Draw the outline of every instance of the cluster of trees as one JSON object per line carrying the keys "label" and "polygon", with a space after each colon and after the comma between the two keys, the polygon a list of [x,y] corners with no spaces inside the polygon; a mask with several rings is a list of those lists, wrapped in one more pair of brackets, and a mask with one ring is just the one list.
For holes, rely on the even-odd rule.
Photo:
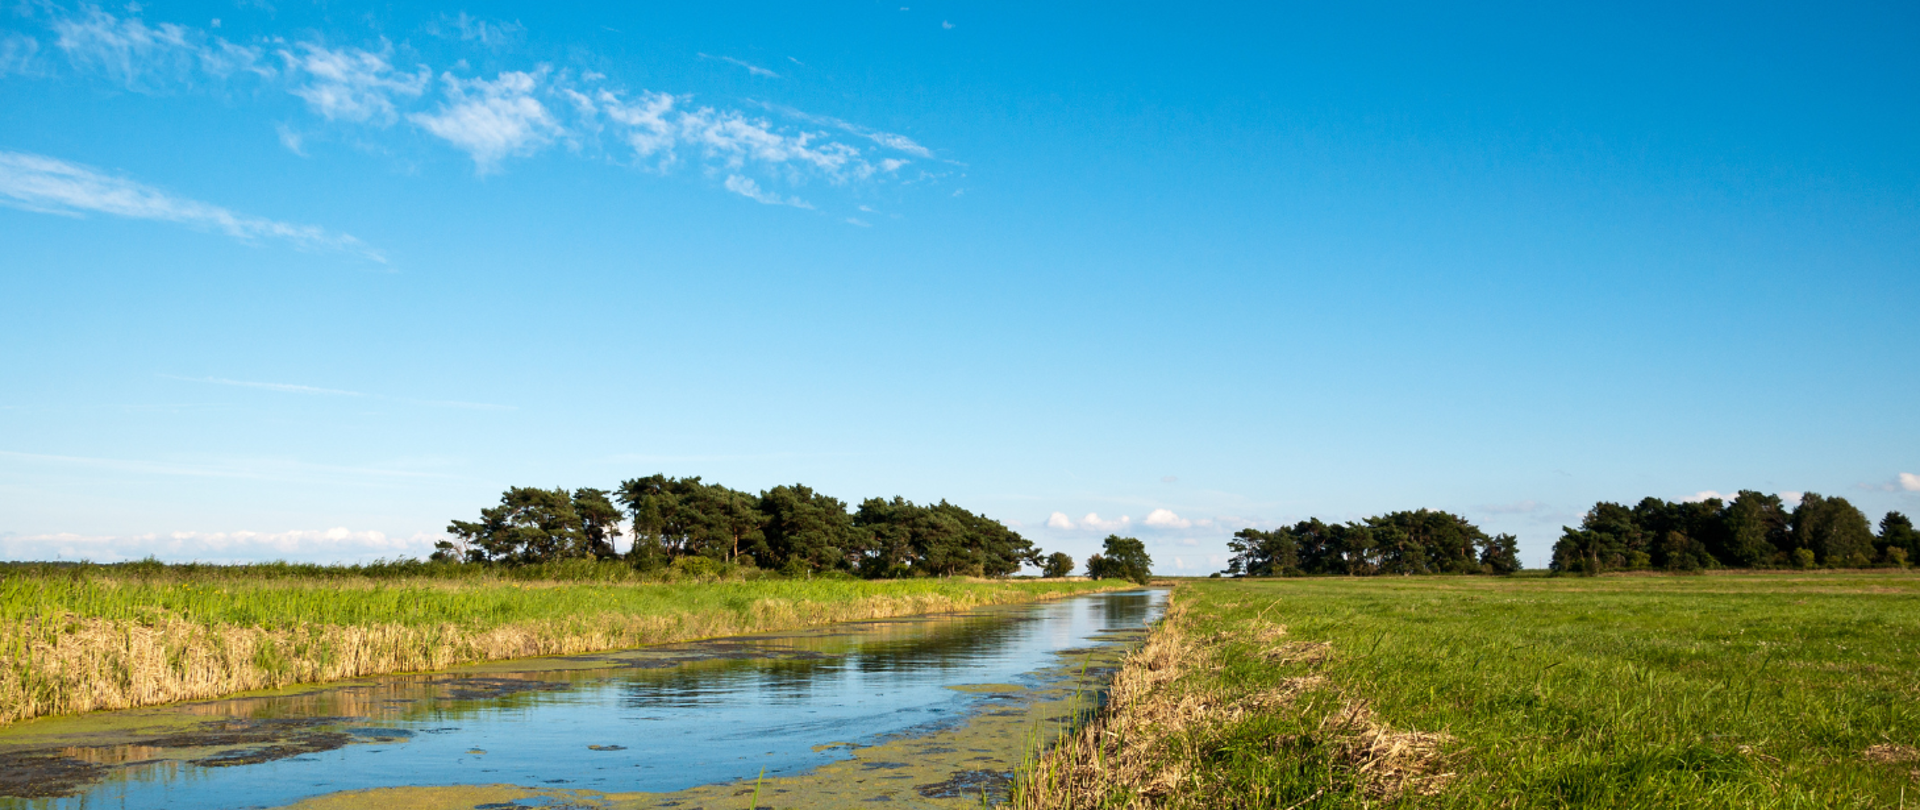
{"label": "cluster of trees", "polygon": [[[1143,542],[1135,538],[1110,535],[1103,541],[1103,551],[1089,556],[1087,563],[1088,576],[1094,579],[1127,579],[1143,585],[1149,581],[1151,561]],[[1067,564],[1071,567],[1070,558]]]}
{"label": "cluster of trees", "polygon": [[1551,569],[1559,572],[1596,574],[1608,571],[1658,569],[1685,571],[1713,568],[1824,567],[1860,567],[1877,563],[1903,566],[1920,556],[1920,535],[1906,516],[1892,511],[1881,519],[1877,536],[1865,515],[1844,498],[1807,493],[1796,508],[1789,509],[1778,496],[1743,490],[1731,502],[1713,498],[1698,502],[1670,502],[1648,497],[1632,508],[1609,502],[1597,503],[1584,517],[1579,529],[1568,527],[1554,548]]}
{"label": "cluster of trees", "polygon": [[[699,477],[677,478],[656,475],[628,480],[614,490],[513,488],[503,494],[500,505],[482,510],[480,521],[453,521],[447,529],[457,539],[439,542],[434,559],[522,564],[577,558],[616,559],[613,539],[621,535],[624,521],[635,535],[624,557],[640,568],[653,568],[690,556],[798,574],[836,571],[873,578],[936,575],[1004,576],[1018,572],[1023,564],[1039,566],[1050,576],[1064,576],[1074,568],[1072,558],[1059,552],[1046,557],[1031,542],[999,522],[946,502],[922,505],[900,498],[867,500],[850,512],[846,503],[802,485],[780,486],[755,494],[704,482]],[[1131,576],[1133,566],[1111,576]]]}
{"label": "cluster of trees", "polygon": [[1423,509],[1393,513],[1342,524],[1328,524],[1316,518],[1268,531],[1247,528],[1237,532],[1229,543],[1232,553],[1227,574],[1239,576],[1279,576],[1325,574],[1349,575],[1511,573],[1519,570],[1516,541],[1512,535],[1490,536],[1465,518],[1448,512]]}

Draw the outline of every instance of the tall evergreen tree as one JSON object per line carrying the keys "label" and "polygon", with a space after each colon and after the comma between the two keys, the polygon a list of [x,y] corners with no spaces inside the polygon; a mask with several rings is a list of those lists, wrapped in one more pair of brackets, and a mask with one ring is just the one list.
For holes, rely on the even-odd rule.
{"label": "tall evergreen tree", "polygon": [[1784,563],[1786,554],[1792,549],[1788,533],[1789,513],[1780,497],[1742,489],[1731,503],[1727,504],[1721,517],[1726,539],[1724,551],[1717,552],[1718,559],[1727,566],[1748,568]]}
{"label": "tall evergreen tree", "polygon": [[[1876,548],[1885,562],[1920,562],[1920,533],[1916,531],[1910,519],[1900,512],[1894,511],[1885,514],[1879,525],[1879,534],[1876,540]],[[1888,552],[1899,550],[1898,560]]]}
{"label": "tall evergreen tree", "polygon": [[[603,522],[598,510],[605,496],[596,501],[593,490],[584,490],[583,502],[576,507],[575,497],[562,488],[550,490],[528,487],[514,487],[502,494],[500,505],[482,510],[480,521],[452,521],[446,530],[458,540],[436,542],[435,559],[525,564],[598,556],[601,552],[612,553],[608,539],[619,531]],[[594,516],[583,520],[582,510]]]}
{"label": "tall evergreen tree", "polygon": [[1864,566],[1870,562],[1874,539],[1867,517],[1842,497],[1824,497],[1814,493],[1807,493],[1792,514],[1789,529],[1794,548],[1811,550],[1817,563],[1826,566]]}
{"label": "tall evergreen tree", "polygon": [[766,520],[764,532],[771,556],[761,562],[766,567],[791,566],[810,571],[854,568],[860,560],[861,550],[853,518],[842,501],[816,492],[804,485],[778,486],[763,492],[760,498],[760,511]]}

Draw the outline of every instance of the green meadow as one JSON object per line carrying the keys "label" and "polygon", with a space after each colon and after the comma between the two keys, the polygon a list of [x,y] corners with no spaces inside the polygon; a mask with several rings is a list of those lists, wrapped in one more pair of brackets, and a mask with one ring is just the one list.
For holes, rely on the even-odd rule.
{"label": "green meadow", "polygon": [[1016,805],[1028,807],[1493,808],[1751,808],[1920,807],[1920,575],[1890,572],[1747,573],[1697,576],[1308,578],[1188,582],[1137,670],[1151,683],[1119,698],[1100,722],[1125,734],[1093,731],[1069,739],[1025,770]]}

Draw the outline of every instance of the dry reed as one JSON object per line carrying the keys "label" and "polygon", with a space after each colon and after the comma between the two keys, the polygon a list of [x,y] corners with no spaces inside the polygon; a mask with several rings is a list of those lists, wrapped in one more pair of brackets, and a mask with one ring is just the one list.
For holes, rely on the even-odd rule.
{"label": "dry reed", "polygon": [[42,716],[126,708],[213,697],[245,691],[382,674],[439,669],[465,663],[607,650],[725,635],[793,629],[839,622],[886,618],[1065,595],[1007,586],[970,588],[951,593],[914,593],[833,600],[763,598],[718,609],[646,613],[609,612],[486,625],[484,615],[461,621],[409,624],[379,622],[357,625],[305,622],[281,628],[187,620],[163,611],[149,611],[135,619],[72,615],[26,616],[0,622],[0,724]]}
{"label": "dry reed", "polygon": [[[1340,693],[1339,687],[1317,672],[1282,679],[1274,686],[1253,692],[1235,688],[1218,679],[1227,644],[1248,641],[1271,643],[1286,635],[1286,627],[1258,622],[1255,627],[1203,635],[1194,632],[1190,605],[1177,591],[1167,614],[1142,647],[1127,658],[1112,683],[1101,714],[1025,764],[1010,806],[1019,810],[1058,810],[1092,808],[1193,808],[1271,806],[1272,796],[1249,795],[1232,784],[1209,757],[1224,748],[1232,727],[1294,709],[1311,692]],[[1330,791],[1350,790],[1374,799],[1391,801],[1408,794],[1435,795],[1457,776],[1444,768],[1453,739],[1447,734],[1400,730],[1380,721],[1363,699],[1342,698],[1308,735],[1267,737],[1264,756],[1281,760],[1302,749],[1326,751],[1333,778],[1300,802],[1301,806]],[[1250,653],[1265,666],[1320,667],[1334,653],[1331,644],[1288,640]]]}

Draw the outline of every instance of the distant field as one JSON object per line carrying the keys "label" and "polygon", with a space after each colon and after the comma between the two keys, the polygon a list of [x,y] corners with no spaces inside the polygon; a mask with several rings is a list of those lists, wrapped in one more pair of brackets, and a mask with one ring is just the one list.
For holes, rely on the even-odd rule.
{"label": "distant field", "polygon": [[555,568],[543,579],[401,566],[352,569],[285,566],[0,566],[0,723],[46,715],[154,704],[262,688],[394,672],[428,670],[469,662],[622,648],[644,644],[957,609],[1118,587],[1115,583],[938,579],[873,581],[841,579],[669,582],[632,581],[624,566]]}
{"label": "distant field", "polygon": [[1347,578],[1190,582],[1179,588],[1170,618],[1116,680],[1109,716],[1025,769],[1016,807],[1345,808],[1398,803],[1421,807],[1795,808],[1920,806],[1920,576],[1902,572],[1831,572],[1700,576]]}

